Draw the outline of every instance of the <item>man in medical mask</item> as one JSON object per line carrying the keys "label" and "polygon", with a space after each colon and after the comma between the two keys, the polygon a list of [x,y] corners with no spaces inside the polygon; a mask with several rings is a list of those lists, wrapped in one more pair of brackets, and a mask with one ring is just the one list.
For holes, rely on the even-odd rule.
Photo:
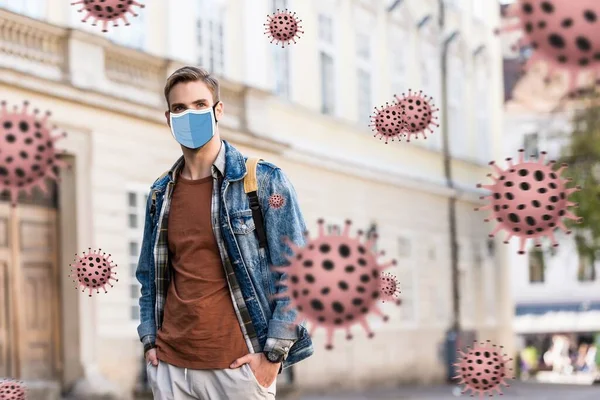
{"label": "man in medical mask", "polygon": [[[285,174],[275,165],[260,161],[257,167],[258,201],[262,212],[257,224],[248,196],[244,190],[244,178],[247,173],[244,156],[230,144],[219,137],[219,121],[223,118],[224,106],[220,99],[218,81],[203,69],[184,66],[167,79],[165,94],[168,106],[165,116],[173,137],[181,146],[183,156],[152,185],[147,206],[143,243],[136,275],[141,284],[139,336],[144,346],[148,377],[155,399],[245,399],[275,399],[276,376],[282,370],[312,355],[312,343],[303,325],[295,324],[296,310],[288,310],[289,300],[274,300],[272,295],[283,290],[276,286],[282,275],[271,271],[270,266],[286,265],[286,255],[292,253],[281,239],[286,236],[299,246],[303,246],[305,226],[294,189]],[[270,207],[269,197],[276,194],[283,198],[276,208]],[[258,232],[262,228],[267,242],[259,242]]]}

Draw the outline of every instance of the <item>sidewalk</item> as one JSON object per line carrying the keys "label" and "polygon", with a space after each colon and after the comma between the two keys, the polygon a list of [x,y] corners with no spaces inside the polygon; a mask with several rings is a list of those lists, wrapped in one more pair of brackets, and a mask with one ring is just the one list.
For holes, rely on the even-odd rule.
{"label": "sidewalk", "polygon": [[[375,389],[361,393],[339,393],[320,395],[301,394],[289,397],[281,397],[281,399],[300,400],[423,400],[451,400],[471,398],[469,394],[460,395],[460,388],[453,385],[438,385],[440,386],[417,387],[403,387],[392,389]],[[502,399],[555,400],[600,400],[600,386],[581,386],[526,383],[516,382],[508,388],[503,388],[503,396],[493,396]]]}

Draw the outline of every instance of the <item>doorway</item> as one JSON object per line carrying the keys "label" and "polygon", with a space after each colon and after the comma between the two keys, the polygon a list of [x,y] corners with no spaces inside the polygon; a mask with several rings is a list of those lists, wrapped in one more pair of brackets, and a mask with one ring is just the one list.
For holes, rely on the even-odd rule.
{"label": "doorway", "polygon": [[47,181],[48,191],[47,195],[36,188],[30,196],[21,194],[16,208],[11,207],[8,194],[3,192],[0,196],[0,376],[24,380],[39,380],[46,381],[59,379],[61,367],[60,312],[60,292],[58,260],[59,238],[57,226],[57,186],[51,181]]}

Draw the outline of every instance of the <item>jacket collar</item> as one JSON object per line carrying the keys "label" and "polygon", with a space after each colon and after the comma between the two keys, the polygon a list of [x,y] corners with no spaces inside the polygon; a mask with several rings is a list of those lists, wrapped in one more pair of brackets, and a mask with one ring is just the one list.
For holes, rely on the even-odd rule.
{"label": "jacket collar", "polygon": [[[229,181],[237,181],[242,179],[246,174],[245,160],[242,154],[234,147],[226,141],[222,140],[221,148],[213,164],[213,175],[218,171]],[[168,172],[169,180],[170,181],[175,183],[179,172],[184,164],[184,158],[182,155],[175,163]]]}

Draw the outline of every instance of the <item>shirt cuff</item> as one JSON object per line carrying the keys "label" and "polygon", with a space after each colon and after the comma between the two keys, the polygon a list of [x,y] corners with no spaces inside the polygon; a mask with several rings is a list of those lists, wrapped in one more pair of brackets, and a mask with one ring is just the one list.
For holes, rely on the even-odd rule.
{"label": "shirt cuff", "polygon": [[273,351],[280,354],[283,354],[285,361],[291,348],[295,342],[295,340],[288,339],[268,338],[262,352],[269,352]]}
{"label": "shirt cuff", "polygon": [[144,354],[149,350],[156,347],[155,341],[156,339],[157,338],[153,335],[146,335],[140,340],[143,344],[144,348]]}

